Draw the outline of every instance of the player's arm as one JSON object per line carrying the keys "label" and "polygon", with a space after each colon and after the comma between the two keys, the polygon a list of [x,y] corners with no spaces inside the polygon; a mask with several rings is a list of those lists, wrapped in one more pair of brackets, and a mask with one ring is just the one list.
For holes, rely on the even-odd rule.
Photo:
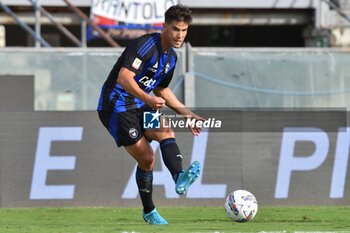
{"label": "player's arm", "polygon": [[140,88],[137,83],[134,79],[135,73],[126,68],[122,67],[118,75],[118,77],[117,81],[128,93],[144,102],[145,103],[149,106],[156,109],[159,109],[163,107],[165,103],[164,99],[160,97],[155,96],[151,96],[149,95]]}
{"label": "player's arm", "polygon": [[[163,88],[158,86],[153,91],[156,96],[160,97],[165,100],[165,104],[170,108],[179,114],[182,115],[187,118],[194,119],[201,121],[204,121],[205,119],[197,115],[191,111],[182,103],[181,103],[171,89],[167,87]],[[196,136],[201,132],[201,128],[195,127],[190,129],[192,133],[192,134]]]}

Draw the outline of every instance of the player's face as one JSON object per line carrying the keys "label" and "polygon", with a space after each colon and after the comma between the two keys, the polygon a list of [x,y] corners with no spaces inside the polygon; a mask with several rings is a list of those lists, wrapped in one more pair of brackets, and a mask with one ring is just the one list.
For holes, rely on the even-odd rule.
{"label": "player's face", "polygon": [[177,21],[179,22],[173,21],[169,24],[165,23],[164,26],[163,33],[165,37],[165,42],[167,47],[169,47],[180,48],[182,45],[187,34],[188,28],[189,25],[186,23],[182,21]]}

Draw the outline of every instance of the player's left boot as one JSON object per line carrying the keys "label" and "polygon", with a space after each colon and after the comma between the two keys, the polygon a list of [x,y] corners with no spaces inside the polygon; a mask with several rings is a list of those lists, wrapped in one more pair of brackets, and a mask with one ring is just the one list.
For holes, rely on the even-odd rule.
{"label": "player's left boot", "polygon": [[175,186],[176,192],[177,194],[181,195],[185,194],[189,187],[196,181],[199,176],[201,167],[200,163],[198,161],[194,161],[187,169],[182,172],[178,174],[178,177],[176,183],[176,188]]}
{"label": "player's left boot", "polygon": [[143,212],[143,217],[145,221],[152,225],[165,225],[169,223],[157,212],[156,208],[151,211],[151,212],[146,214],[144,213]]}

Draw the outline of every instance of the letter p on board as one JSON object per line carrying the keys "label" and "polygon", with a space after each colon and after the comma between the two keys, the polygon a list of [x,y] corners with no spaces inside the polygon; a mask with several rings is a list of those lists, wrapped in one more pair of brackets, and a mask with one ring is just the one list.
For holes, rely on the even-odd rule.
{"label": "letter p on board", "polygon": [[[281,146],[280,155],[276,185],[275,192],[275,198],[287,198],[288,196],[291,177],[292,171],[304,171],[313,170],[319,167],[325,160],[327,156],[329,148],[329,141],[327,133],[318,128],[288,128],[284,128]],[[297,142],[303,142],[301,141],[312,142],[315,144],[315,150],[312,155],[295,156],[295,146]]]}

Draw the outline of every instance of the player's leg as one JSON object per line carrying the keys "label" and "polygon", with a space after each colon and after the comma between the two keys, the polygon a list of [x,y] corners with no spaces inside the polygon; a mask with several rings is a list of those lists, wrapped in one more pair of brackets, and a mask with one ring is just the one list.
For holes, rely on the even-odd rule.
{"label": "player's leg", "polygon": [[120,113],[103,112],[99,112],[99,117],[101,121],[115,140],[118,146],[124,146],[127,151],[137,162],[136,180],[143,206],[143,217],[149,224],[167,224],[166,220],[161,217],[156,210],[152,199],[153,183],[153,172],[154,156],[153,151],[149,143],[142,134],[140,127],[139,128],[138,110],[129,111]]}
{"label": "player's leg", "polygon": [[161,153],[162,151],[162,156],[164,163],[170,172],[175,182],[177,179],[177,177],[179,173],[183,171],[182,162],[183,157],[178,146],[176,142],[175,135],[175,134],[172,129],[168,128],[163,128],[159,129],[145,130],[144,134],[148,139],[157,141],[160,145]]}
{"label": "player's leg", "polygon": [[136,143],[125,147],[129,154],[136,160],[138,164],[136,172],[136,180],[140,195],[143,206],[143,216],[144,220],[150,224],[157,224],[155,225],[164,224],[169,224],[166,220],[160,216],[156,209],[152,199],[153,187],[153,172],[154,156],[153,151],[148,141],[145,137],[141,137]]}
{"label": "player's leg", "polygon": [[136,180],[144,210],[145,214],[151,212],[155,207],[152,199],[153,185],[153,171],[154,157],[152,149],[149,144],[147,140],[143,137],[133,145],[125,146],[126,151],[137,161]]}
{"label": "player's leg", "polygon": [[[145,130],[144,134],[148,139],[155,140],[159,142],[163,160],[165,164],[169,170],[176,184],[176,192],[180,195],[184,194],[188,189],[195,181],[199,177],[200,171],[200,164],[196,161],[189,166],[186,170],[183,170],[182,161],[182,155],[176,141],[174,132],[171,128],[161,125],[160,129]],[[162,120],[161,123],[166,122]]]}

